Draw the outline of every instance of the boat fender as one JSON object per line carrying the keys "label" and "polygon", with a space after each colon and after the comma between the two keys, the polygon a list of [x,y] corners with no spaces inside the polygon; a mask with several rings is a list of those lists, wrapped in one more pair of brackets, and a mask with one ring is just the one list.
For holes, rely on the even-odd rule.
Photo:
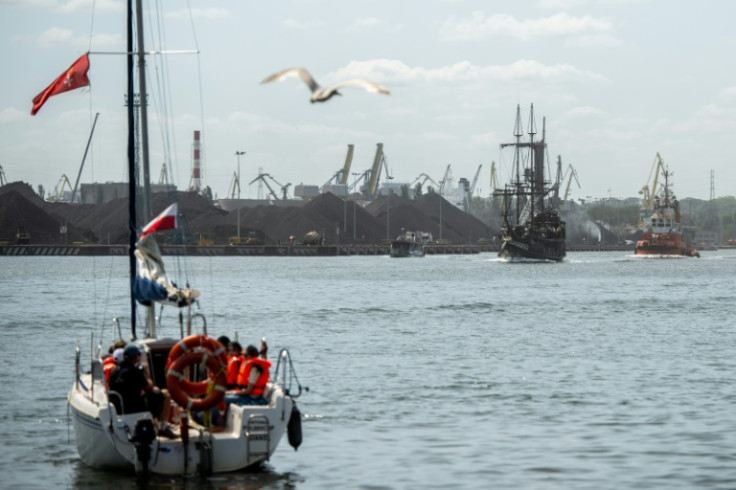
{"label": "boat fender", "polygon": [[287,429],[289,443],[296,451],[302,442],[301,415],[296,403],[294,401]]}
{"label": "boat fender", "polygon": [[147,472],[151,455],[151,444],[156,436],[153,421],[149,419],[138,420],[135,426],[133,436],[130,440],[134,444],[138,463],[140,463],[140,467],[136,463],[136,470],[142,470],[143,472]]}

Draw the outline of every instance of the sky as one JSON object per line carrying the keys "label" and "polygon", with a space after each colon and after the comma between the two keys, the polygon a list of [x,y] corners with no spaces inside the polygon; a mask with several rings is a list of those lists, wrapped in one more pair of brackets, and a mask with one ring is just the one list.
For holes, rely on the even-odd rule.
{"label": "sky", "polygon": [[[348,144],[355,145],[352,173],[370,169],[378,142],[382,143],[392,182],[414,184],[423,173],[440,182],[449,164],[452,178],[473,180],[480,167],[474,194],[484,197],[492,192],[490,167],[494,161],[500,185],[509,178],[512,155],[499,144],[513,141],[516,106],[520,105],[525,131],[532,103],[539,133],[544,119],[550,161],[560,157],[572,199],[634,198],[649,179],[658,152],[671,171],[675,195],[700,199],[736,195],[736,29],[736,2],[725,0],[694,2],[657,0],[536,0],[498,1],[450,0],[290,0],[263,2],[236,0],[146,1],[145,49],[196,52],[148,56],[151,157],[151,181],[158,183],[164,161],[170,178],[181,190],[190,185],[193,131],[203,131],[203,182],[219,198],[229,197],[234,177],[240,167],[241,198],[258,198],[258,184],[248,184],[262,171],[282,184],[323,186],[343,166]],[[5,75],[0,92],[0,162],[7,182],[23,181],[51,192],[66,177],[75,184],[96,112],[100,114],[80,177],[82,183],[126,180],[125,47],[125,2],[113,0],[0,0],[0,49]],[[305,67],[322,86],[362,77],[384,85],[392,93],[383,95],[348,86],[326,103],[310,103],[308,87],[296,78],[261,85],[266,76],[287,67]],[[90,87],[52,96],[36,116],[30,116],[31,100],[86,51],[90,51]],[[569,180],[573,168],[578,180]]]}

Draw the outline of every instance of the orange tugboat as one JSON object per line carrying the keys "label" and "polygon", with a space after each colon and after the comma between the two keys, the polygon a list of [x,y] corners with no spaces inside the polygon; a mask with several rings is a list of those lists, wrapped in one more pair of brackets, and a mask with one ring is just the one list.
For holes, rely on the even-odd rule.
{"label": "orange tugboat", "polygon": [[[637,241],[635,254],[645,256],[673,256],[700,257],[699,253],[689,242],[686,238],[682,227],[679,203],[672,192],[669,180],[671,175],[668,169],[663,163],[661,157],[657,153],[657,173],[661,172],[664,182],[661,186],[661,191],[653,196],[653,201],[649,203],[645,192],[644,206],[642,210],[643,218],[643,235],[641,240]],[[657,179],[655,177],[655,188]]]}

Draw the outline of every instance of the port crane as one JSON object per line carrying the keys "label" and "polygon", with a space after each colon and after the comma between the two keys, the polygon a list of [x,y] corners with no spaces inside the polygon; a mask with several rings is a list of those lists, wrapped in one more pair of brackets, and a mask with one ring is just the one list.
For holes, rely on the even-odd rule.
{"label": "port crane", "polygon": [[325,183],[323,187],[329,185],[333,183],[341,185],[346,185],[350,174],[350,170],[353,157],[354,149],[354,145],[349,143],[347,153],[344,165],[342,169],[337,170],[329,180]]}
{"label": "port crane", "polygon": [[233,174],[228,192],[228,199],[235,199],[236,194],[237,193],[235,192],[240,190],[240,183],[239,178],[236,171]]}
{"label": "port crane", "polygon": [[65,186],[68,187],[69,192],[73,190],[72,186],[66,174],[62,174],[62,175],[54,190],[54,194],[47,199],[51,202],[58,202],[62,201]]}
{"label": "port crane", "polygon": [[[657,190],[659,174],[664,174],[664,162],[659,153],[657,153],[650,172],[646,185],[639,190],[639,194],[643,194],[643,207],[646,209],[652,209],[654,198]],[[651,186],[648,184],[652,181],[652,177],[655,177]]]}
{"label": "port crane", "polygon": [[158,183],[160,185],[164,185],[168,183],[168,174],[167,169],[165,161],[162,165]]}
{"label": "port crane", "polygon": [[411,185],[412,187],[416,185],[418,183],[423,186],[428,180],[431,184],[432,184],[438,188],[440,187],[430,176],[425,173],[421,173],[412,183]]}
{"label": "port crane", "polygon": [[469,188],[469,194],[468,198],[471,199],[474,193],[481,169],[483,164],[481,163],[478,168],[471,184]]}
{"label": "port crane", "polygon": [[[254,179],[249,183],[249,185],[259,180],[260,180],[265,184],[273,198],[277,200],[281,199],[286,200],[288,199],[288,189],[291,185],[291,183],[287,183],[285,186],[281,184],[268,173],[261,173]],[[266,178],[270,179],[272,182],[280,187],[280,191],[283,197],[280,198],[278,194],[274,190],[271,186]]]}
{"label": "port crane", "polygon": [[7,184],[7,181],[2,165],[0,165],[0,187],[1,187]]}
{"label": "port crane", "polygon": [[[577,172],[570,163],[563,174],[562,169],[562,163],[561,156],[558,155],[557,160],[557,172],[555,184],[553,186],[554,195],[553,198],[553,202],[558,203],[560,208],[564,207],[568,199],[572,181],[574,178],[579,188],[580,188]],[[564,195],[562,199],[559,198],[560,186],[565,182],[566,182]]]}

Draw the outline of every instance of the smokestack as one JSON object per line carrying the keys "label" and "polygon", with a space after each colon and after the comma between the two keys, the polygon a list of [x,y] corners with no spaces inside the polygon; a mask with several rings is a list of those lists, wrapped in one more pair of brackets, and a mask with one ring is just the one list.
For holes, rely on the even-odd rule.
{"label": "smokestack", "polygon": [[200,192],[201,188],[201,152],[200,131],[196,130],[194,131],[193,152],[193,160],[192,179],[192,183],[191,190],[196,192]]}

